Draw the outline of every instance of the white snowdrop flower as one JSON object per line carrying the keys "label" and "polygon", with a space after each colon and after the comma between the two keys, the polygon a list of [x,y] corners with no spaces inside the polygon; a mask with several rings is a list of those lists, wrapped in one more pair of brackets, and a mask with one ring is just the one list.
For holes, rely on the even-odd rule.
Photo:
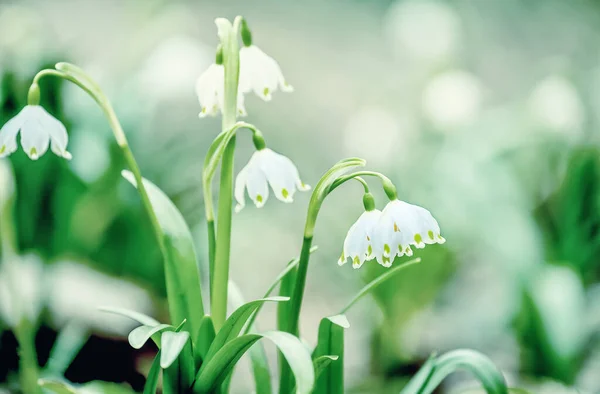
{"label": "white snowdrop flower", "polygon": [[58,120],[51,115],[42,107],[38,105],[27,105],[14,117],[7,122],[0,130],[0,158],[10,155],[17,150],[17,134],[21,131],[21,144],[25,152],[32,160],[36,160],[40,157],[45,154],[49,146],[55,154],[68,160],[72,158],[71,154],[67,151],[68,135],[65,126]]}
{"label": "white snowdrop flower", "polygon": [[279,64],[255,45],[243,46],[240,52],[240,81],[239,79],[240,90],[244,93],[252,91],[258,96],[266,101],[270,101],[272,97],[272,93],[279,89],[285,92],[291,92],[295,89],[287,83],[283,75]]}
{"label": "white snowdrop flower", "polygon": [[310,186],[301,181],[298,170],[294,164],[290,159],[267,148],[263,148],[255,152],[245,167],[241,170],[236,179],[235,188],[235,196],[237,201],[236,212],[241,211],[245,205],[244,191],[247,189],[249,197],[253,200],[257,208],[261,208],[267,200],[269,195],[268,183],[270,185],[277,198],[283,202],[292,203],[295,190],[304,191],[310,190]]}
{"label": "white snowdrop flower", "polygon": [[344,265],[349,257],[351,259],[353,268],[357,269],[361,267],[364,262],[373,258],[372,236],[373,231],[379,220],[382,212],[374,208],[373,210],[364,212],[359,218],[350,228],[346,236],[344,243],[343,252],[338,261],[338,265]]}
{"label": "white snowdrop flower", "polygon": [[[199,117],[203,118],[207,116],[215,116],[222,111],[224,104],[224,65],[213,63],[208,68],[198,79],[196,83],[196,91],[201,107]],[[238,91],[237,104],[238,116],[246,116],[247,114],[244,103],[244,97],[241,91]]]}
{"label": "white snowdrop flower", "polygon": [[411,247],[424,248],[426,244],[444,243],[445,239],[441,236],[440,227],[429,211],[424,208],[398,200],[394,200],[389,202],[382,212],[379,220],[373,232],[373,253],[380,264],[386,267],[390,267],[395,257],[406,255],[410,257],[413,253]]}

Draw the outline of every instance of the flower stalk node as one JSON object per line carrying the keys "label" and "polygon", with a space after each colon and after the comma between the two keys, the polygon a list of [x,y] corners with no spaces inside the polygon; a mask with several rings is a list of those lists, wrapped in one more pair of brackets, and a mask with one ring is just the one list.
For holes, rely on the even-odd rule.
{"label": "flower stalk node", "polygon": [[40,97],[41,95],[39,86],[35,81],[30,87],[28,93],[28,105],[39,105],[40,101]]}
{"label": "flower stalk node", "polygon": [[363,204],[366,211],[373,211],[375,208],[375,200],[373,195],[369,192],[364,194],[363,199]]}

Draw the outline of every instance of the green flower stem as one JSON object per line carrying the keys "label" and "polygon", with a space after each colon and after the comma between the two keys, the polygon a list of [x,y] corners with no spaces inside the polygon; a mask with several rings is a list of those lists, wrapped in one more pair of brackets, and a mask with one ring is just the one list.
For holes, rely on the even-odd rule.
{"label": "green flower stem", "polygon": [[[211,292],[211,312],[216,332],[220,329],[226,318],[228,290],[232,217],[234,156],[236,139],[234,134],[227,144],[222,158],[216,239],[216,243],[213,279],[213,288]],[[239,51],[238,36],[239,28],[242,18],[237,16],[232,27],[230,22],[221,18],[217,19],[218,32],[223,48],[223,63],[225,76],[223,117],[222,122],[222,131],[228,130],[234,126],[237,116],[237,99],[239,76]]]}
{"label": "green flower stem", "polygon": [[[17,245],[15,231],[13,224],[13,212],[15,197],[13,194],[6,202],[4,206],[0,206],[0,239],[2,242],[1,248],[0,261],[7,265],[7,270],[9,274],[8,289],[12,306],[13,313],[21,314],[23,308],[20,304],[22,303],[18,290],[15,286],[15,267],[17,256]],[[21,318],[20,322],[14,327],[14,331],[19,347],[19,375],[21,387],[23,392],[35,394],[40,392],[37,382],[38,378],[38,363],[35,345],[35,326],[25,318]]]}
{"label": "green flower stem", "polygon": [[37,355],[35,345],[35,337],[36,329],[34,325],[25,318],[24,317],[15,329],[15,335],[19,344],[19,366],[20,382],[23,392],[26,393],[36,394],[41,392],[41,391],[38,385],[38,376],[39,376]]}
{"label": "green flower stem", "polygon": [[381,179],[383,186],[385,192],[389,199],[393,200],[397,199],[397,192],[396,188],[388,177],[378,172],[370,171],[358,171],[351,174],[339,177],[329,188],[328,193],[331,192],[342,184],[351,179],[356,179],[362,176],[372,176]]}
{"label": "green flower stem", "polygon": [[399,265],[379,276],[362,289],[338,314],[344,314],[358,301],[367,294],[383,283],[393,275],[406,268],[410,266],[421,262],[421,258],[415,258]]}

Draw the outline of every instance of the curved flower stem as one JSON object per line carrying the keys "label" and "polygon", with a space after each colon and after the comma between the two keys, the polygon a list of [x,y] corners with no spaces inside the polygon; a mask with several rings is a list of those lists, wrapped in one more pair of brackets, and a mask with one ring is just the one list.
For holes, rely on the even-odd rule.
{"label": "curved flower stem", "polygon": [[351,174],[339,177],[329,188],[328,193],[332,192],[335,189],[347,181],[351,179],[360,179],[361,176],[372,176],[381,179],[383,186],[385,192],[389,199],[393,200],[397,198],[397,193],[396,188],[388,177],[378,172],[370,171],[358,171]]}
{"label": "curved flower stem", "polygon": [[58,63],[68,69],[72,67],[72,72],[47,69],[39,72],[34,78],[33,83],[37,84],[42,77],[47,76],[54,76],[62,78],[75,84],[87,93],[98,103],[105,115],[108,121],[114,136],[118,144],[130,170],[133,174],[137,184],[137,189],[139,193],[144,207],[149,217],[158,243],[164,259],[167,260],[167,256],[164,245],[164,235],[150,201],[148,194],[142,181],[142,177],[140,169],[130,148],[125,134],[122,127],[110,102],[98,87],[94,81],[80,69],[64,63]]}
{"label": "curved flower stem", "polygon": [[[228,294],[229,268],[231,240],[232,213],[234,156],[236,139],[234,134],[227,144],[222,157],[216,238],[213,268],[213,287],[211,291],[211,312],[216,332],[220,329],[226,318],[226,313]],[[217,19],[218,33],[223,47],[224,83],[224,102],[222,124],[222,131],[228,130],[233,127],[236,121],[237,113],[237,100],[239,76],[239,54],[238,33],[242,18],[237,16],[232,27],[230,22],[221,18]]]}

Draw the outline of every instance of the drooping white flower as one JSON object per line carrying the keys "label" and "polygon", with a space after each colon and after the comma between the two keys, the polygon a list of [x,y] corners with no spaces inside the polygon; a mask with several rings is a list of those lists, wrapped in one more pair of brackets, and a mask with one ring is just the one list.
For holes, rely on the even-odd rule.
{"label": "drooping white flower", "polygon": [[373,231],[379,220],[381,215],[381,211],[375,209],[370,211],[365,211],[359,218],[350,228],[346,236],[344,243],[343,252],[338,262],[340,266],[346,263],[348,258],[351,259],[353,268],[357,269],[361,267],[364,262],[373,258],[373,250],[372,243]]}
{"label": "drooping white flower", "polygon": [[267,148],[263,148],[255,152],[245,167],[241,170],[236,179],[235,188],[235,196],[238,204],[235,209],[237,213],[244,208],[245,204],[244,192],[247,188],[248,194],[258,208],[262,208],[267,200],[269,195],[269,184],[278,199],[284,202],[291,203],[296,189],[300,191],[305,191],[310,190],[310,186],[304,183],[300,180],[299,173],[295,165],[290,159]]}
{"label": "drooping white flower", "polygon": [[10,155],[17,150],[17,134],[21,131],[21,144],[25,152],[32,160],[36,160],[40,157],[45,154],[49,146],[55,154],[68,160],[72,158],[71,154],[67,151],[68,135],[65,126],[58,120],[51,115],[42,107],[38,105],[27,105],[14,117],[7,122],[0,130],[0,158]]}
{"label": "drooping white flower", "polygon": [[240,75],[239,80],[240,90],[245,93],[252,91],[263,100],[268,101],[272,99],[272,93],[280,89],[285,92],[291,92],[294,90],[292,86],[288,84],[283,75],[279,64],[255,45],[243,46],[240,52]]}
{"label": "drooping white flower", "polygon": [[424,248],[426,244],[432,244],[436,243],[443,244],[445,240],[440,233],[440,227],[429,211],[424,208],[398,200],[394,200],[389,202],[382,212],[379,220],[373,232],[373,253],[380,264],[387,267],[391,266],[395,256],[412,255],[411,245],[420,248]]}
{"label": "drooping white flower", "polygon": [[[219,64],[213,63],[198,79],[196,83],[196,91],[201,107],[199,117],[203,118],[207,116],[215,116],[222,111],[224,104],[224,66]],[[246,116],[247,114],[244,103],[244,96],[239,89],[237,99],[237,106],[238,116]]]}

